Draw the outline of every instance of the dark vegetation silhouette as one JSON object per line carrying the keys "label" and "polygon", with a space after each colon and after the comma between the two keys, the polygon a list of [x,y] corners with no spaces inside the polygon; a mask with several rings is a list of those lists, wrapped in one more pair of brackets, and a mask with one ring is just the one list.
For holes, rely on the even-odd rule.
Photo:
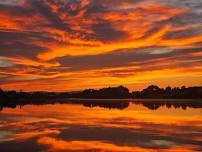
{"label": "dark vegetation silhouette", "polygon": [[131,95],[128,88],[121,86],[117,87],[113,87],[103,88],[98,90],[92,89],[88,89],[81,92],[73,95],[73,97],[86,98],[94,98],[98,99],[96,98],[103,99],[122,99],[131,98]]}
{"label": "dark vegetation silhouette", "polygon": [[[93,89],[89,89],[79,92],[28,92],[4,91],[0,88],[0,111],[5,107],[15,108],[17,106],[23,106],[29,104],[39,105],[48,104],[62,103],[67,104],[79,104],[88,107],[95,107],[97,106],[112,109],[110,108],[124,109],[128,107],[131,102],[136,104],[140,104],[148,108],[153,110],[157,109],[162,106],[166,106],[168,108],[172,107],[186,109],[187,107],[198,108],[202,108],[202,101],[198,100],[157,100],[158,99],[202,99],[202,87],[188,87],[188,88],[184,86],[180,88],[175,88],[167,87],[164,89],[154,85],[151,85],[141,91],[129,92],[129,88],[123,87],[124,86],[103,88],[98,90]],[[146,100],[129,100],[131,99],[144,99]],[[114,99],[126,99],[124,100],[112,100]],[[106,99],[104,100],[97,100],[99,99]],[[151,100],[152,99],[157,99],[155,100]],[[147,99],[151,99],[149,101]]]}
{"label": "dark vegetation silhouette", "polygon": [[159,98],[180,99],[202,99],[202,87],[188,87],[182,86],[181,88],[175,87],[173,88],[169,87],[169,86],[164,89],[165,88],[159,88],[159,87],[155,85],[150,85],[152,86],[149,86],[145,89],[141,90],[143,91],[138,91],[132,92],[132,98]]}

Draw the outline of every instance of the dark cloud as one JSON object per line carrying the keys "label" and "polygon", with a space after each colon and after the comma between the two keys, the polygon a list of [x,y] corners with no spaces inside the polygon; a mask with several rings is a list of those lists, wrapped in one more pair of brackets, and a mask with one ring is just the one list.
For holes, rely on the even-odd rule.
{"label": "dark cloud", "polygon": [[50,37],[48,33],[40,32],[25,31],[11,30],[0,30],[0,44],[7,42],[20,41],[28,41],[28,42],[32,40],[38,40],[44,42],[51,42],[55,41],[54,38]]}
{"label": "dark cloud", "polygon": [[53,12],[50,7],[46,4],[44,0],[29,0],[27,1],[29,5],[30,5],[39,12],[39,14],[46,18],[49,22],[51,24],[46,26],[51,26],[57,29],[65,30],[69,30],[69,25],[63,22],[64,21],[60,19],[59,14]]}
{"label": "dark cloud", "polygon": [[32,40],[33,41],[48,42],[52,42],[55,40],[50,37],[47,37],[46,34],[37,32],[10,31],[0,31],[0,50],[1,48],[0,56],[4,56],[8,57],[15,56],[21,56],[31,58],[35,58],[37,54],[48,50],[48,48],[42,47],[36,44],[33,44]]}
{"label": "dark cloud", "polygon": [[[61,66],[43,66],[44,70],[38,69],[25,69],[32,68],[33,65],[16,65],[7,69],[8,71],[12,68],[15,74],[15,70],[23,70],[30,74],[38,73],[42,76],[49,74],[50,75],[66,72],[76,72],[84,70],[94,70],[132,66],[138,66],[140,69],[124,69],[118,70],[114,74],[109,69],[107,74],[119,77],[123,72],[138,72],[164,69],[189,68],[201,65],[201,54],[202,16],[201,12],[202,1],[198,0],[194,1],[188,0],[175,0],[175,2],[168,0],[88,0],[26,0],[22,1],[12,0],[5,1],[0,1],[0,56],[12,58],[24,57],[31,59],[34,63],[39,62],[44,62],[34,67],[40,68],[46,63],[52,63],[55,61],[61,63]],[[6,74],[6,69],[0,69],[2,71]],[[190,54],[195,52],[197,55]]]}
{"label": "dark cloud", "polygon": [[114,29],[112,25],[111,24],[107,22],[101,21],[102,22],[92,25],[92,30],[93,30],[95,34],[94,35],[96,39],[104,42],[110,41],[114,41],[123,39],[127,37],[127,33]]}
{"label": "dark cloud", "polygon": [[[145,68],[150,65],[154,65],[155,64],[151,64],[151,61],[159,63],[156,61],[159,59],[163,59],[168,61],[168,64],[173,62],[171,61],[174,60],[198,60],[202,57],[198,56],[199,57],[195,56],[191,57],[190,53],[198,52],[202,52],[202,48],[181,49],[174,49],[170,51],[172,52],[167,52],[163,53],[163,52],[165,48],[157,48],[152,48],[133,49],[129,50],[122,50],[104,54],[99,55],[79,56],[75,57],[71,56],[64,57],[62,58],[58,58],[57,61],[61,63],[61,66],[66,67],[68,67],[68,70],[77,70],[96,69],[114,67],[120,67],[132,65],[143,66],[144,71],[145,70],[149,70]],[[159,54],[157,53],[153,53],[153,51],[157,51],[158,49]],[[161,63],[158,64],[161,65]]]}
{"label": "dark cloud", "polygon": [[194,27],[190,29],[176,31],[167,33],[165,36],[166,39],[175,39],[182,38],[191,37],[198,36],[202,35],[202,29],[201,29],[197,27]]}
{"label": "dark cloud", "polygon": [[79,14],[82,10],[83,9],[81,3],[83,3],[79,0],[68,0],[70,1],[66,1],[64,5],[63,3],[59,9],[59,11],[60,11],[67,14],[71,16],[75,16]]}
{"label": "dark cloud", "polygon": [[164,22],[170,23],[174,25],[181,26],[185,25],[188,26],[196,24],[201,24],[202,22],[202,15],[200,14],[195,13],[191,12],[188,12],[177,16],[175,16],[170,19]]}
{"label": "dark cloud", "polygon": [[32,8],[28,8],[18,5],[6,5],[0,4],[0,10],[1,10],[0,12],[6,13],[11,15],[23,17],[25,16],[28,17],[34,14],[34,10],[30,9]]}
{"label": "dark cloud", "polygon": [[36,58],[36,55],[42,52],[48,51],[47,50],[47,48],[45,48],[35,45],[29,44],[18,42],[11,42],[13,43],[4,44],[0,44],[1,52],[0,51],[0,56],[11,57],[21,57],[32,58]]}
{"label": "dark cloud", "polygon": [[90,15],[98,13],[104,13],[109,11],[108,8],[104,7],[102,1],[100,0],[92,0],[92,1],[86,8],[85,12],[85,16],[88,17]]}
{"label": "dark cloud", "polygon": [[202,2],[201,0],[193,0],[195,1],[191,0],[178,0],[174,3],[173,1],[167,0],[162,0],[164,1],[160,0],[155,0],[153,1],[165,3],[173,7],[185,7],[189,9],[194,12],[201,12],[198,10],[201,10]]}

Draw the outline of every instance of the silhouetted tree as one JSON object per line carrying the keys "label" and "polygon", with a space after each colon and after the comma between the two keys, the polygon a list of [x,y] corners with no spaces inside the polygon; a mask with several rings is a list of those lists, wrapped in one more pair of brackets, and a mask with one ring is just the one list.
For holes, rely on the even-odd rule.
{"label": "silhouetted tree", "polygon": [[169,85],[168,88],[167,86],[165,90],[168,94],[169,93],[173,90],[172,89]]}
{"label": "silhouetted tree", "polygon": [[5,92],[0,88],[0,104],[1,104],[6,101],[4,100],[7,100],[7,96]]}
{"label": "silhouetted tree", "polygon": [[[27,93],[29,92],[4,91],[0,88],[0,110],[4,107],[11,107],[15,108],[18,104],[22,106],[28,104],[37,104],[58,103],[56,102],[63,103],[67,103],[65,99],[74,98],[108,99],[112,99],[141,98],[162,98],[167,99],[165,98],[182,99],[194,99],[198,98],[202,99],[202,87],[184,87],[186,86],[172,88],[167,86],[166,89],[160,88],[155,85],[151,85],[141,91],[135,91],[130,94],[129,89],[123,86],[115,87],[102,88],[97,90],[93,89],[89,89],[79,92],[70,92],[72,93],[64,92],[59,93],[51,92],[33,92]],[[154,103],[146,104],[144,105],[151,109],[156,109],[160,106],[165,105],[169,108],[173,106],[177,108],[181,107],[181,108],[186,110],[187,106],[193,107],[197,107],[201,106],[201,102],[197,102],[186,104],[176,103],[158,103]],[[128,106],[126,103],[121,105],[111,102],[111,105],[108,105],[108,103],[98,102],[100,103],[86,103],[86,106],[96,106],[96,104],[103,107],[107,106],[112,108],[119,107],[119,109],[123,109]],[[83,102],[75,102],[74,100],[73,104],[83,104]],[[67,102],[71,103],[70,101]]]}

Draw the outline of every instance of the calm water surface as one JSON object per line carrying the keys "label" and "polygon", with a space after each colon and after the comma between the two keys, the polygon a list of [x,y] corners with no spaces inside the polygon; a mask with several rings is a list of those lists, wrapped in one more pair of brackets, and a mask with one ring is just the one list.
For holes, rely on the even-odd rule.
{"label": "calm water surface", "polygon": [[84,152],[118,152],[186,152],[202,151],[202,108],[192,108],[188,107],[184,108],[177,108],[173,106],[165,106],[163,105],[157,108],[153,104],[153,110],[141,104],[135,104],[131,102],[124,108],[117,108],[115,107],[105,108],[97,106],[93,107],[89,106],[69,104],[28,105],[22,107],[18,107],[13,109],[9,108],[4,108],[0,113],[0,152],[17,152],[24,151],[33,152],[37,151],[48,152]]}

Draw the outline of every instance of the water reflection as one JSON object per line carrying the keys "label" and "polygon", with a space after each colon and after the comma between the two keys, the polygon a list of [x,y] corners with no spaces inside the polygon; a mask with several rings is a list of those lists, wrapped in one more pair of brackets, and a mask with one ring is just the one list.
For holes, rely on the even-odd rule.
{"label": "water reflection", "polygon": [[99,101],[101,100],[91,101],[87,100],[83,101],[78,100],[76,103],[72,104],[73,101],[69,101],[69,104],[65,104],[27,105],[14,109],[5,107],[0,113],[0,151],[4,152],[21,151],[28,151],[33,152],[38,151],[59,152],[57,151],[88,152],[98,152],[104,151],[111,152],[115,151],[124,152],[154,152],[158,151],[163,152],[187,152],[202,151],[202,113],[200,104],[186,101],[186,110],[183,108],[185,101],[175,101],[176,105],[173,105],[174,101],[126,101],[128,100],[120,101],[112,100],[109,105],[107,101]]}
{"label": "water reflection", "polygon": [[87,107],[101,107],[111,109],[118,109],[122,110],[128,108],[130,103],[143,105],[144,106],[151,110],[155,110],[163,106],[167,106],[165,107],[170,108],[174,107],[175,109],[180,108],[185,110],[188,108],[202,108],[202,100],[198,99],[172,99],[130,99],[132,100],[126,99],[119,99],[121,100],[115,99],[89,99],[56,99],[58,100],[39,101],[41,100],[33,101],[20,101],[5,103],[0,103],[0,111],[4,109],[3,108],[7,107],[12,108],[21,107],[25,105],[38,105],[57,104],[57,103],[64,104],[70,104],[81,105]]}

